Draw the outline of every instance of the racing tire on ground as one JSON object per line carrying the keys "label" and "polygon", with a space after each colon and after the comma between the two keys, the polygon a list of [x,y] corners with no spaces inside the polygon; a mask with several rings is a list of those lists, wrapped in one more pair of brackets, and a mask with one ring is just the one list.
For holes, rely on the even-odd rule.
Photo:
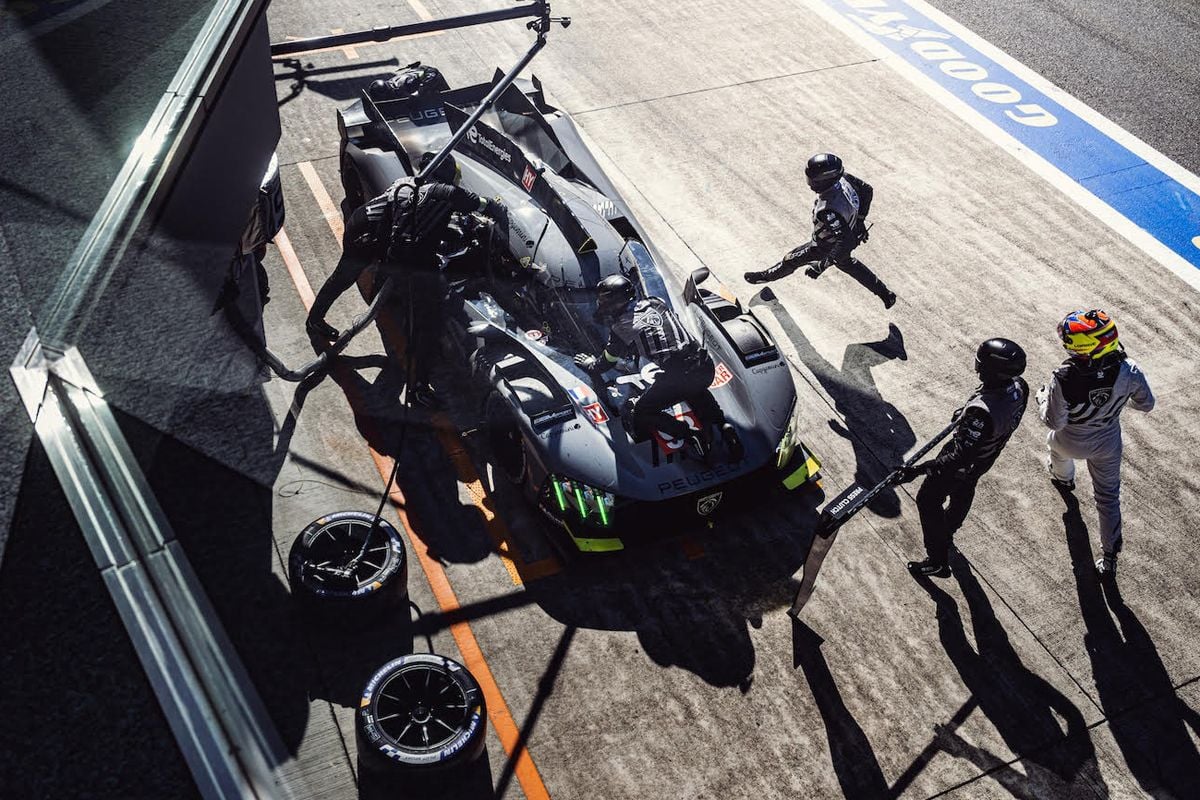
{"label": "racing tire on ground", "polygon": [[376,671],[363,691],[354,723],[360,769],[380,777],[394,776],[408,781],[429,774],[440,775],[474,762],[485,750],[487,721],[485,700],[479,684],[467,669],[455,661],[440,655],[423,653],[400,656]]}
{"label": "racing tire on ground", "polygon": [[509,405],[497,391],[492,390],[484,401],[484,422],[493,463],[497,470],[511,484],[520,485],[524,482],[527,471],[527,456],[523,439],[519,426]]}
{"label": "racing tire on ground", "polygon": [[358,511],[341,511],[321,517],[308,525],[295,540],[288,558],[288,574],[292,595],[302,614],[319,623],[342,626],[371,623],[390,613],[399,613],[407,608],[407,556],[401,536],[393,525],[382,518],[373,529],[374,514]]}

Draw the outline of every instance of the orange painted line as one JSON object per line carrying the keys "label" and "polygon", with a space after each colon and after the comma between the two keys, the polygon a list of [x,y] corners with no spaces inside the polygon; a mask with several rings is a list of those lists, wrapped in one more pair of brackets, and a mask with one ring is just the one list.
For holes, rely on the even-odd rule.
{"label": "orange painted line", "polygon": [[[506,526],[486,501],[487,493],[469,455],[457,440],[453,424],[443,413],[434,417],[440,443],[455,467],[458,479],[471,495],[473,504],[480,511],[486,529],[497,548],[499,556],[514,585],[522,586],[527,578],[523,558],[510,546],[511,536]],[[341,243],[344,236],[344,225],[340,208],[334,201],[311,162],[300,161],[297,166],[313,194],[334,237]],[[537,577],[548,577],[561,569],[556,559],[544,559],[538,563]],[[385,328],[382,335],[390,336]]]}
{"label": "orange painted line", "polygon": [[306,310],[310,309],[315,299],[315,295],[303,270],[293,247],[285,230],[281,228],[277,234],[274,240],[294,285]]}
{"label": "orange painted line", "polygon": [[417,15],[422,21],[429,21],[433,19],[432,15],[420,0],[408,0],[409,4]]}
{"label": "orange painted line", "polygon": [[344,236],[344,223],[339,205],[335,203],[310,161],[302,161],[297,163],[297,167],[304,178],[318,204],[324,218],[337,241],[341,243]]}
{"label": "orange painted line", "polygon": [[[440,413],[434,417],[440,443],[455,467],[459,481],[466,487],[483,518],[485,527],[497,548],[498,554],[515,585],[522,585],[525,581],[535,579],[521,555],[510,545],[511,539],[510,533],[502,519],[496,515],[487,499],[488,495],[466,449],[457,441],[457,433],[448,417]],[[536,577],[546,577],[560,571],[561,567],[555,558],[539,560]]]}
{"label": "orange painted line", "polygon": [[[527,800],[549,800],[549,794],[527,749],[522,746],[517,753],[520,732],[468,622],[452,623],[450,630],[463,659],[463,663],[478,682],[484,695],[492,725],[508,757],[514,760],[514,773]],[[387,493],[412,549],[416,555],[441,611],[446,614],[458,610],[460,605],[442,565],[430,556],[417,535],[407,512],[407,504],[401,488],[393,484]],[[282,253],[286,250],[285,263],[291,259],[287,269],[303,300],[307,295],[306,308],[311,307],[312,293],[306,276],[286,236],[281,229],[277,242]],[[367,445],[380,476],[386,483],[390,477],[394,462]]]}
{"label": "orange painted line", "polygon": [[[480,685],[486,701],[488,717],[507,755],[515,761],[514,772],[527,800],[549,800],[549,794],[531,757],[524,747],[515,753],[519,739],[519,729],[503,697],[469,624],[465,621],[451,624],[450,631],[459,649],[464,664]],[[393,486],[389,495],[438,604],[443,614],[459,610],[460,605],[441,564],[429,556],[427,549],[413,538],[411,523],[405,510],[404,496],[399,487]],[[381,477],[386,481],[391,473],[393,461],[371,448],[370,451]]]}
{"label": "orange painted line", "polygon": [[701,543],[688,536],[683,539],[681,543],[684,554],[690,560],[694,560],[703,557],[705,553],[705,549]]}

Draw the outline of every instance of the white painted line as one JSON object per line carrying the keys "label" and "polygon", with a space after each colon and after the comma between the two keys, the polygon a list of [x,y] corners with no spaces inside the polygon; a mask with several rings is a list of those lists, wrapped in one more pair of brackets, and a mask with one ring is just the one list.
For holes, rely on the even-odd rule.
{"label": "white painted line", "polygon": [[[1171,271],[1194,289],[1200,292],[1200,271],[1136,224],[1113,209],[1069,176],[903,59],[851,21],[820,0],[801,0],[806,6],[866,49],[993,142],[1041,176],[1056,188],[1150,257]],[[1101,130],[1116,139],[1114,132],[1120,132],[1120,142],[1137,155],[1187,186],[1200,185],[1200,179],[1076,99],[1039,77],[1038,89],[1053,88],[1055,100],[1090,123],[1100,120],[1105,127]],[[998,54],[1005,59],[1003,66],[1024,78],[1035,74],[955,23],[953,32],[973,46],[985,45],[989,56]],[[920,0],[905,0],[924,13],[928,6]],[[938,14],[938,22],[945,18]]]}

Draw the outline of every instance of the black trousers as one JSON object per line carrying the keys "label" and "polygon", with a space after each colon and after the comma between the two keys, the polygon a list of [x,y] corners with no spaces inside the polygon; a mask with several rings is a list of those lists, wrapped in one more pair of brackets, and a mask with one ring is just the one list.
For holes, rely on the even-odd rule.
{"label": "black trousers", "polygon": [[694,357],[682,356],[660,365],[662,369],[648,389],[639,398],[634,408],[633,423],[636,435],[647,436],[655,429],[675,439],[684,439],[694,433],[687,423],[674,417],[667,409],[682,401],[688,402],[699,418],[703,431],[707,436],[710,426],[725,423],[724,414],[709,388],[715,376],[715,365],[710,355],[703,351]]}
{"label": "black trousers", "polygon": [[947,564],[949,556],[949,550],[954,533],[961,527],[971,507],[975,494],[976,486],[981,474],[951,474],[931,474],[926,477],[917,494],[916,500],[923,531],[924,544],[929,559],[940,564]]}
{"label": "black trousers", "polygon": [[[769,280],[775,280],[789,275],[806,264],[818,263],[824,260],[828,254],[826,247],[815,242],[809,241],[790,251],[779,264],[767,270]],[[887,298],[891,293],[882,280],[860,261],[848,252],[831,263],[882,300]]]}

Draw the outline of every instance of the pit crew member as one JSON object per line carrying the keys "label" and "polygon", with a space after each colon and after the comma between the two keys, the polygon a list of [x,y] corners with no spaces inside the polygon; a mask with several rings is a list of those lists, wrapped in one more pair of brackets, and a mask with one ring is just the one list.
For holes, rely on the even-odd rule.
{"label": "pit crew member", "polygon": [[935,458],[922,464],[902,469],[901,483],[923,474],[927,475],[916,496],[927,556],[923,561],[907,563],[908,569],[916,576],[949,577],[948,559],[953,536],[965,519],[973,501],[977,482],[989,470],[1020,423],[1028,402],[1028,386],[1020,376],[1026,368],[1026,355],[1020,346],[1008,339],[994,338],[981,343],[977,351],[974,367],[982,383],[962,408],[952,437]]}
{"label": "pit crew member", "polygon": [[753,284],[779,280],[807,263],[806,275],[816,280],[831,264],[846,273],[878,297],[888,309],[896,303],[896,295],[868,268],[852,255],[853,250],[868,239],[866,220],[873,197],[873,188],[864,181],[846,172],[840,157],[830,153],[820,153],[811,157],[807,163],[805,174],[808,185],[817,195],[813,209],[813,232],[810,241],[790,251],[780,262],[766,270],[746,272],[743,279]]}
{"label": "pit crew member", "polygon": [[[634,285],[623,275],[611,275],[598,283],[597,320],[611,325],[608,342],[601,356],[582,353],[575,356],[575,364],[597,377],[618,361],[636,355],[646,361],[652,361],[662,369],[633,405],[632,420],[635,436],[650,436],[652,429],[686,443],[690,452],[699,459],[706,459],[711,449],[711,426],[719,427],[730,461],[739,461],[744,455],[743,446],[734,427],[726,421],[724,414],[709,388],[716,372],[712,357],[687,330],[664,301],[653,296],[637,301]],[[696,431],[668,410],[681,401],[687,401],[699,418],[702,430]]]}
{"label": "pit crew member", "polygon": [[[486,199],[460,187],[461,171],[452,155],[448,155],[428,181],[419,188],[417,203],[413,203],[413,186],[409,178],[397,182],[385,192],[352,212],[346,224],[341,259],[316,296],[306,322],[306,330],[315,343],[335,342],[341,334],[324,319],[334,301],[356,282],[363,270],[376,263],[405,269],[405,278],[401,285],[413,293],[410,350],[414,374],[407,377],[415,401],[428,406],[437,403],[429,379],[444,316],[445,285],[438,271],[437,247],[444,237],[453,212],[479,212],[503,222],[506,210],[498,200]],[[420,161],[423,170],[436,154],[427,151]]]}

